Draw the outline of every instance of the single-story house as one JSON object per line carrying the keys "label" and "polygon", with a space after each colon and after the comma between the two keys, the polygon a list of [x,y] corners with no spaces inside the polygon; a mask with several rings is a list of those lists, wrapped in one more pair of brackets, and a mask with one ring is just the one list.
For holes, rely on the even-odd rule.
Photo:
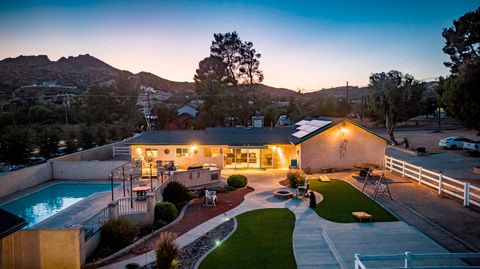
{"label": "single-story house", "polygon": [[144,133],[126,143],[131,147],[132,159],[146,159],[150,162],[142,168],[142,172],[145,176],[150,173],[150,163],[153,167],[153,174],[156,175],[156,165],[158,161],[173,161],[181,168],[211,164],[224,169],[243,169],[252,168],[256,169],[283,168],[296,167],[314,172],[326,168],[342,169],[347,168],[352,168],[355,163],[365,162],[383,165],[384,154],[389,141],[358,124],[347,119],[329,118],[320,118],[312,120],[303,120],[292,126],[269,128],[265,127],[233,128],[209,128],[202,130],[153,131]]}

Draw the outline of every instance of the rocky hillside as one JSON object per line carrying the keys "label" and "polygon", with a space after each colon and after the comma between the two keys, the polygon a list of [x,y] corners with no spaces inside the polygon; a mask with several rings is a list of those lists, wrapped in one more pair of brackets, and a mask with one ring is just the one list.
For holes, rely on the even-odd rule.
{"label": "rocky hillside", "polygon": [[109,80],[117,76],[121,71],[87,54],[74,57],[62,58],[57,61],[50,61],[48,57],[44,55],[36,56],[21,56],[14,58],[6,58],[0,62],[0,86],[5,88],[14,89],[21,86],[33,84],[38,84],[44,81],[57,80],[60,85],[77,86],[80,88],[85,88],[93,84]]}
{"label": "rocky hillside", "polygon": [[[118,69],[88,54],[80,55],[75,57],[71,56],[67,58],[63,57],[56,61],[51,61],[46,55],[32,56],[19,56],[15,58],[6,58],[0,62],[0,90],[8,89],[12,90],[25,85],[38,84],[46,81],[57,80],[58,84],[68,86],[76,86],[81,89],[85,89],[94,84],[113,80],[121,73],[127,75],[139,85],[149,86],[177,95],[190,95],[194,94],[194,82],[178,82],[165,79],[151,73],[145,72],[134,74],[128,71]],[[256,87],[257,91],[266,93],[272,96],[273,98],[286,100],[291,97],[299,98],[307,100],[316,99],[326,96],[330,96],[336,99],[344,99],[346,95],[346,86],[319,90],[300,94],[293,90],[268,86],[268,85],[261,84]],[[367,95],[367,88],[363,87],[349,86],[349,99],[352,101],[360,101],[362,96]],[[426,94],[427,96],[436,94],[430,88]],[[431,82],[426,86],[434,86],[435,82]]]}

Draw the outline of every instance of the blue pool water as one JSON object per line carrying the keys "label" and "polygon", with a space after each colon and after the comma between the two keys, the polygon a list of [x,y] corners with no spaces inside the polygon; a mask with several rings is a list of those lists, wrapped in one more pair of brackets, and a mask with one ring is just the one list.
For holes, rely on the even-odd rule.
{"label": "blue pool water", "polygon": [[[33,193],[21,198],[0,206],[1,208],[10,212],[24,219],[28,222],[28,228],[42,221],[68,207],[76,203],[94,193],[108,191],[112,190],[110,183],[59,183]],[[116,187],[121,184],[114,184],[114,187]]]}

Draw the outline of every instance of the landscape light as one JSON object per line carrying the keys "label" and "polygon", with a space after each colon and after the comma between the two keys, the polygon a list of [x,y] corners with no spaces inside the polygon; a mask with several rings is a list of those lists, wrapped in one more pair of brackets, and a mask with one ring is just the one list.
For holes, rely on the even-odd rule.
{"label": "landscape light", "polygon": [[220,240],[216,239],[218,240],[215,240],[215,245],[218,246],[221,244]]}

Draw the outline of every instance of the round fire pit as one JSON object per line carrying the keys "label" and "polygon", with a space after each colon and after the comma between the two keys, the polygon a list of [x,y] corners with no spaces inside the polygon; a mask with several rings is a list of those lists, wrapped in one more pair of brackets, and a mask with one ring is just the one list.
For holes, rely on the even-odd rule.
{"label": "round fire pit", "polygon": [[294,193],[291,192],[287,190],[279,190],[274,192],[274,196],[275,198],[284,199],[289,199],[293,197]]}

